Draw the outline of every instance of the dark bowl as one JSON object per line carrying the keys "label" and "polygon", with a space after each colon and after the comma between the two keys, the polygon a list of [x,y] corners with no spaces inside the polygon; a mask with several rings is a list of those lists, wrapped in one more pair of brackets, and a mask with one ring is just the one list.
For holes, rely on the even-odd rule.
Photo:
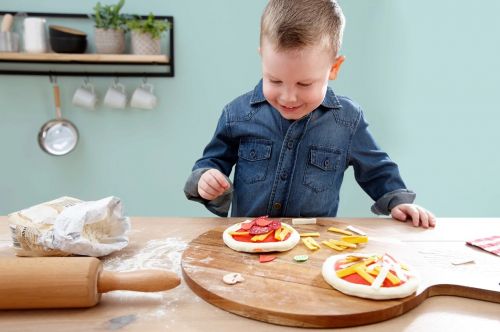
{"label": "dark bowl", "polygon": [[87,45],[87,42],[86,38],[75,37],[65,38],[60,37],[56,38],[51,37],[50,42],[52,50],[57,53],[85,53]]}
{"label": "dark bowl", "polygon": [[49,34],[50,38],[77,38],[86,39],[87,34],[84,32],[73,28],[56,25],[50,25],[49,28]]}

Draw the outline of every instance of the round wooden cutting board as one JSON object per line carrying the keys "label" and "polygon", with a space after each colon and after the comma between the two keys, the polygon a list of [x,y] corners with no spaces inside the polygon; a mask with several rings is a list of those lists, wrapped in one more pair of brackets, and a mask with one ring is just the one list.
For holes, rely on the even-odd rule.
{"label": "round wooden cutting board", "polygon": [[[320,250],[312,252],[300,242],[293,250],[281,253],[267,253],[277,256],[275,260],[265,263],[259,263],[259,254],[253,254],[236,252],[223,244],[222,235],[225,228],[222,226],[202,234],[191,242],[182,257],[182,267],[184,278],[194,292],[208,302],[227,311],[246,317],[266,322],[282,325],[304,327],[344,327],[368,324],[385,320],[403,314],[416,306],[430,296],[439,295],[451,295],[500,302],[500,287],[491,280],[480,283],[477,279],[477,270],[474,278],[466,273],[455,276],[449,271],[441,267],[437,271],[418,254],[417,250],[401,242],[369,234],[369,243],[359,248],[340,252],[373,253],[389,253],[414,267],[422,280],[416,294],[398,300],[370,300],[346,295],[335,290],[323,280],[321,273],[322,265],[326,258],[339,253],[322,245]],[[344,228],[349,224],[334,220],[318,220],[317,225],[299,225],[293,226],[300,232],[320,232],[321,236],[314,239],[318,242],[329,239],[340,239],[341,235],[327,231],[328,227]],[[241,273],[245,280],[234,285],[227,285],[222,280],[224,275],[233,272]],[[294,261],[293,256],[306,253],[310,259],[301,263]]]}

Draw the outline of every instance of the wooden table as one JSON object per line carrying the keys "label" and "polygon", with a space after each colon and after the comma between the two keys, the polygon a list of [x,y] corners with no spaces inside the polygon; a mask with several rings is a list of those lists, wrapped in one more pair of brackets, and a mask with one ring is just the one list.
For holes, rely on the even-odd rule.
{"label": "wooden table", "polygon": [[[90,309],[0,311],[0,331],[93,331],[97,330],[150,331],[265,331],[287,331],[293,328],[269,324],[245,318],[229,313],[209,304],[197,296],[184,284],[168,292],[147,294],[122,291],[104,294],[99,305]],[[123,271],[144,268],[161,268],[175,271],[181,275],[180,263],[182,252],[193,238],[220,225],[229,225],[242,219],[198,218],[137,218],[132,218],[132,228],[129,247],[106,258],[103,263],[108,270]],[[500,233],[500,219],[439,219],[436,229],[426,230],[388,219],[373,218],[361,219],[335,218],[338,220],[370,230],[389,241],[401,241],[416,248],[421,255],[437,264],[450,263],[447,255],[463,252],[479,260],[492,254],[466,246],[464,241]],[[431,297],[414,309],[399,317],[378,323],[344,330],[361,331],[494,331],[500,329],[500,304],[448,296]],[[0,256],[12,256],[11,242],[6,217],[0,217]]]}

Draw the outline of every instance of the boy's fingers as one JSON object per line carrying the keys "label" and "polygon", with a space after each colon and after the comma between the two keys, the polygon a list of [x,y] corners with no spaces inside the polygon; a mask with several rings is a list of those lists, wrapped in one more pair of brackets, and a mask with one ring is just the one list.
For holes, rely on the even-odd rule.
{"label": "boy's fingers", "polygon": [[225,189],[220,183],[216,176],[215,177],[213,173],[209,173],[205,179],[204,179],[207,186],[210,186],[215,192],[220,193],[224,191]]}
{"label": "boy's fingers", "polygon": [[211,169],[202,175],[198,184],[198,191],[201,197],[208,200],[212,200],[218,197],[223,194],[226,189],[229,188],[229,184],[224,175],[219,171],[215,169]]}
{"label": "boy's fingers", "polygon": [[217,195],[219,192],[220,191],[216,189],[211,186],[206,182],[202,182],[201,184],[200,182],[200,188],[205,192],[210,195]]}
{"label": "boy's fingers", "polygon": [[424,228],[428,228],[429,226],[429,220],[428,215],[426,210],[422,208],[417,208],[419,211],[419,218],[421,222],[421,226]]}
{"label": "boy's fingers", "polygon": [[431,227],[435,227],[436,223],[436,218],[434,214],[428,211],[429,217],[429,226]]}
{"label": "boy's fingers", "polygon": [[225,176],[220,172],[215,172],[212,174],[218,183],[222,188],[226,189],[230,186],[229,185],[228,181],[227,181]]}
{"label": "boy's fingers", "polygon": [[227,181],[225,177],[220,171],[214,169],[207,172],[210,177],[212,180],[210,183],[212,187],[223,188],[224,190],[228,188],[229,187],[229,183]]}
{"label": "boy's fingers", "polygon": [[214,199],[215,197],[211,194],[206,191],[202,188],[199,188],[198,191],[200,195],[203,199],[210,200]]}
{"label": "boy's fingers", "polygon": [[398,208],[396,208],[391,211],[391,213],[392,217],[397,220],[400,221],[405,221],[406,219],[406,214]]}
{"label": "boy's fingers", "polygon": [[413,226],[418,227],[420,222],[419,213],[418,209],[412,206],[409,206],[407,210],[407,212],[410,216],[413,224]]}
{"label": "boy's fingers", "polygon": [[391,210],[391,215],[394,219],[402,221],[411,221],[414,227],[418,227],[420,226],[424,228],[434,227],[436,224],[436,219],[434,215],[429,211],[424,208],[417,205],[403,204]]}

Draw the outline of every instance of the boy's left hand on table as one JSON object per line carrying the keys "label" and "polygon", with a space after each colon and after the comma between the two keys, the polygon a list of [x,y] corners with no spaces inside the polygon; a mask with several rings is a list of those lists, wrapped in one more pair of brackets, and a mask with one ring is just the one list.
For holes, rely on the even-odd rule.
{"label": "boy's left hand on table", "polygon": [[422,207],[415,204],[401,204],[394,207],[391,211],[391,216],[395,219],[404,222],[408,220],[412,220],[413,226],[418,227],[420,226],[424,228],[434,227],[436,223],[436,219],[434,215],[429,211]]}

